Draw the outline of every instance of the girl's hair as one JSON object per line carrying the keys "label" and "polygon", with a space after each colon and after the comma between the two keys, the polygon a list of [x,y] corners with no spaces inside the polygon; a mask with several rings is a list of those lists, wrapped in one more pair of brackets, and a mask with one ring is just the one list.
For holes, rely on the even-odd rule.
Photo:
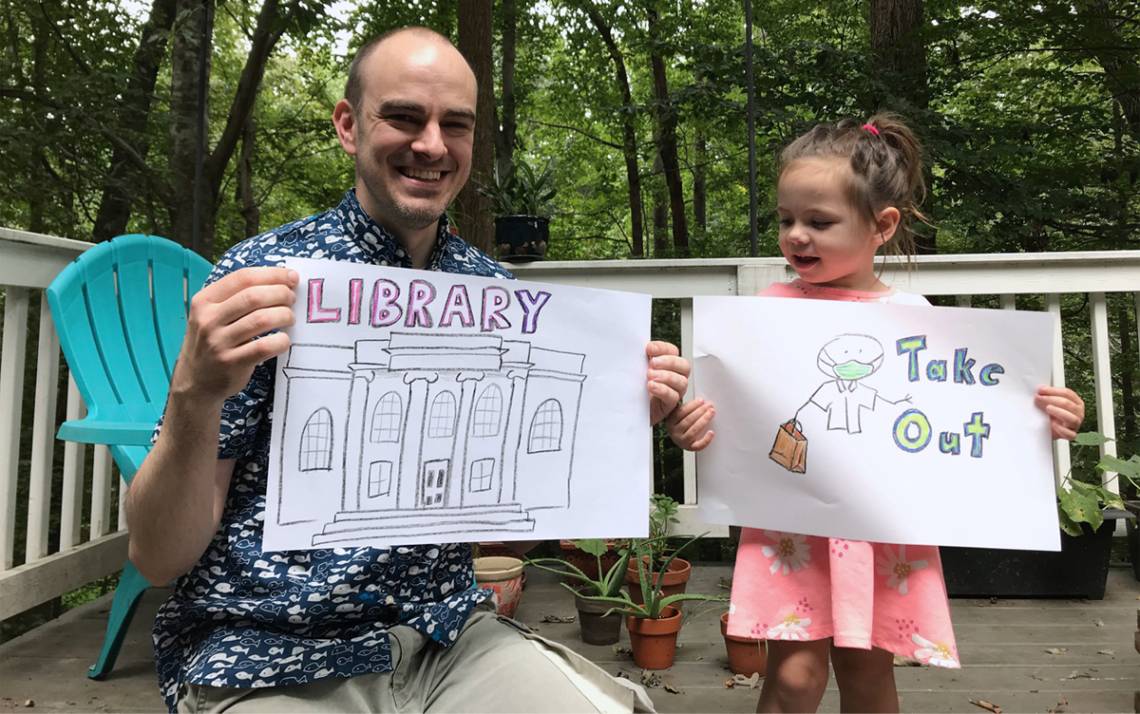
{"label": "girl's hair", "polygon": [[912,222],[930,223],[918,208],[925,196],[922,162],[922,148],[914,133],[898,115],[878,112],[865,122],[845,118],[839,122],[819,124],[786,147],[779,156],[779,176],[783,174],[791,164],[800,159],[833,157],[848,160],[852,177],[847,194],[853,206],[874,223],[878,212],[888,206],[896,207],[901,215],[899,227],[893,239],[884,244],[884,252],[910,257],[915,253],[916,245]]}

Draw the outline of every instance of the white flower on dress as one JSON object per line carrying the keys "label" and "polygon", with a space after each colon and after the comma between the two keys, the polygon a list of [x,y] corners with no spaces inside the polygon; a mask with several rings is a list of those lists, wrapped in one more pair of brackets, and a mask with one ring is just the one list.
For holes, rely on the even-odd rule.
{"label": "white flower on dress", "polygon": [[811,618],[802,617],[793,612],[787,615],[775,626],[768,628],[766,635],[767,639],[805,641],[809,638],[806,627],[811,624]]}
{"label": "white flower on dress", "polygon": [[762,552],[765,557],[774,558],[769,570],[770,574],[774,575],[782,570],[782,574],[786,575],[806,567],[811,558],[810,547],[804,535],[765,531],[765,536],[774,541],[775,545],[766,545],[762,546]]}
{"label": "white flower on dress", "polygon": [[906,595],[908,591],[908,578],[914,571],[928,567],[928,560],[907,561],[906,556],[906,545],[900,545],[897,553],[888,545],[883,547],[883,552],[877,560],[877,568],[880,575],[887,576],[887,586],[898,590],[901,595]]}
{"label": "white flower on dress", "polygon": [[916,632],[911,635],[912,641],[918,646],[913,655],[915,659],[924,664],[950,668],[959,668],[960,664],[948,645],[941,643],[933,643]]}

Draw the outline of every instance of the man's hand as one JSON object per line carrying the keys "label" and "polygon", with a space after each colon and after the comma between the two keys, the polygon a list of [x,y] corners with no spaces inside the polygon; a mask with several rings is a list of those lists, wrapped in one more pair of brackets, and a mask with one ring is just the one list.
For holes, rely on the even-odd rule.
{"label": "man's hand", "polygon": [[688,360],[679,356],[679,349],[670,343],[661,341],[650,341],[646,348],[649,364],[647,388],[650,396],[650,424],[654,425],[660,422],[675,409],[687,389],[690,366]]}
{"label": "man's hand", "polygon": [[669,415],[667,420],[668,432],[671,439],[677,446],[690,451],[700,451],[709,445],[714,437],[715,433],[709,429],[712,420],[715,416],[715,408],[713,404],[702,399],[695,399],[680,406]]}
{"label": "man's hand", "polygon": [[175,393],[194,393],[210,401],[220,402],[244,388],[248,382],[256,365],[285,351],[289,346],[289,337],[281,332],[268,333],[294,324],[292,308],[299,277],[295,271],[276,267],[253,267],[235,271],[197,292],[192,299],[187,322],[187,330],[172,380],[171,391]]}

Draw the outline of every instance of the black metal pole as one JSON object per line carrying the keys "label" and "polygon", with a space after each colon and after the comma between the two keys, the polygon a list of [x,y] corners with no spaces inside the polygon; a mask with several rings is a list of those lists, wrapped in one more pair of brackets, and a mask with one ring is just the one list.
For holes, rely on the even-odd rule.
{"label": "black metal pole", "polygon": [[758,205],[756,181],[757,176],[755,136],[755,89],[753,59],[752,5],[750,0],[743,0],[745,19],[745,50],[746,88],[747,94],[746,107],[748,157],[749,226],[750,246],[750,255],[755,258],[758,254]]}
{"label": "black metal pole", "polygon": [[203,0],[201,38],[199,51],[197,140],[193,192],[192,215],[192,244],[195,251],[202,252],[202,216],[204,205],[203,184],[207,137],[206,133],[208,109],[207,103],[208,97],[209,62],[210,48],[210,29],[212,25],[213,0]]}

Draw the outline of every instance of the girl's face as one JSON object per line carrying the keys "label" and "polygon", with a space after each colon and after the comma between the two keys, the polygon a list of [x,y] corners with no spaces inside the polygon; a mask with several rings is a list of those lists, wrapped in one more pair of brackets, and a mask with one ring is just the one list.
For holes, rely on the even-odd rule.
{"label": "girl's face", "polygon": [[838,157],[797,159],[785,169],[779,181],[777,192],[779,227],[779,244],[783,255],[802,280],[816,285],[867,291],[886,290],[875,274],[874,259],[877,249],[892,236],[898,224],[899,212],[893,206],[880,211],[877,222],[868,220],[847,198],[846,187],[851,179],[849,165]]}

